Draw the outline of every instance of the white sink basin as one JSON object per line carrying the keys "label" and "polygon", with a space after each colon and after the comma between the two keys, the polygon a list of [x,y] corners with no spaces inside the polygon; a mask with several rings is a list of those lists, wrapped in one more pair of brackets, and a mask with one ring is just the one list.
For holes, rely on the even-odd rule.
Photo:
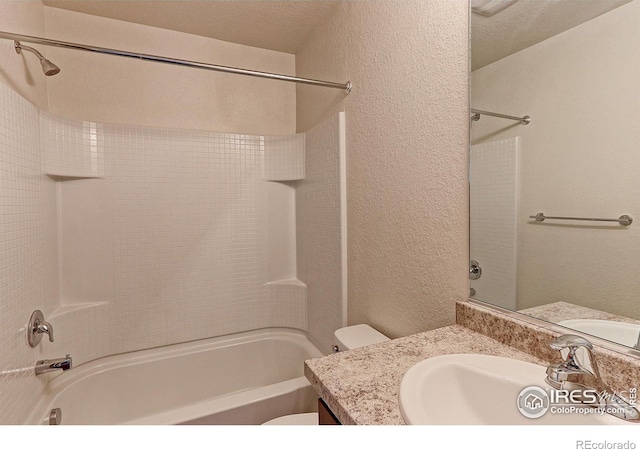
{"label": "white sink basin", "polygon": [[627,346],[632,347],[638,342],[638,337],[640,333],[640,325],[613,321],[590,319],[563,320],[557,324],[604,339]]}
{"label": "white sink basin", "polygon": [[567,414],[552,413],[552,403],[544,415],[535,419],[524,416],[518,409],[519,396],[526,387],[537,386],[547,391],[551,389],[544,382],[547,367],[507,358],[477,354],[453,354],[433,357],[418,363],[409,369],[401,381],[399,396],[400,409],[406,424],[448,424],[467,425],[494,424],[499,425],[514,424],[519,425],[540,424],[544,425],[557,424],[623,424],[624,421],[609,415],[571,413]]}

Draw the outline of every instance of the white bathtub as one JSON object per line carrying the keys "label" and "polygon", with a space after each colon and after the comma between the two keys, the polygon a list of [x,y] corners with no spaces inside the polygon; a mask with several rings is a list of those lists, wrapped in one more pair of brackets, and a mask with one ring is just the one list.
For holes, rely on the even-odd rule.
{"label": "white bathtub", "polygon": [[50,381],[40,402],[28,420],[29,424],[48,423],[50,409],[58,408],[62,409],[62,424],[260,424],[270,419],[287,414],[316,411],[317,395],[303,375],[303,361],[323,354],[301,332],[285,329],[266,329],[108,357],[91,362],[65,372]]}

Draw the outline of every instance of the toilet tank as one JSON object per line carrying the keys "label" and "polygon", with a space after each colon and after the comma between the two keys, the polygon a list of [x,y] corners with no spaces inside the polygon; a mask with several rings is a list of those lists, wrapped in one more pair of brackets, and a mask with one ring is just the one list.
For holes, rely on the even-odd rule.
{"label": "toilet tank", "polygon": [[334,333],[334,352],[344,351],[382,342],[389,341],[390,339],[378,331],[365,324],[359,324],[338,329]]}

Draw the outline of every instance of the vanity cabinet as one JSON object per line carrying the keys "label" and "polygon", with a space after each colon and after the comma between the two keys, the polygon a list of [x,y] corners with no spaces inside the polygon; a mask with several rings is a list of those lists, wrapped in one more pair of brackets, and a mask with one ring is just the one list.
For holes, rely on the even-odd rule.
{"label": "vanity cabinet", "polygon": [[341,424],[323,400],[319,398],[318,403],[319,425],[341,425]]}

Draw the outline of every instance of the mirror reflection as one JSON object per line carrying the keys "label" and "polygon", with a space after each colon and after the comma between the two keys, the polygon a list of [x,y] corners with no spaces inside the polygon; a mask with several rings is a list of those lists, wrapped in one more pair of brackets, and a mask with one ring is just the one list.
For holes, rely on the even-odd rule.
{"label": "mirror reflection", "polygon": [[471,258],[478,266],[470,266],[472,298],[586,332],[631,347],[640,347],[640,277],[637,272],[640,249],[640,97],[640,0],[524,0],[493,2],[472,0],[472,7],[495,3],[509,6],[499,12],[472,13],[471,138],[470,160],[471,224]]}

